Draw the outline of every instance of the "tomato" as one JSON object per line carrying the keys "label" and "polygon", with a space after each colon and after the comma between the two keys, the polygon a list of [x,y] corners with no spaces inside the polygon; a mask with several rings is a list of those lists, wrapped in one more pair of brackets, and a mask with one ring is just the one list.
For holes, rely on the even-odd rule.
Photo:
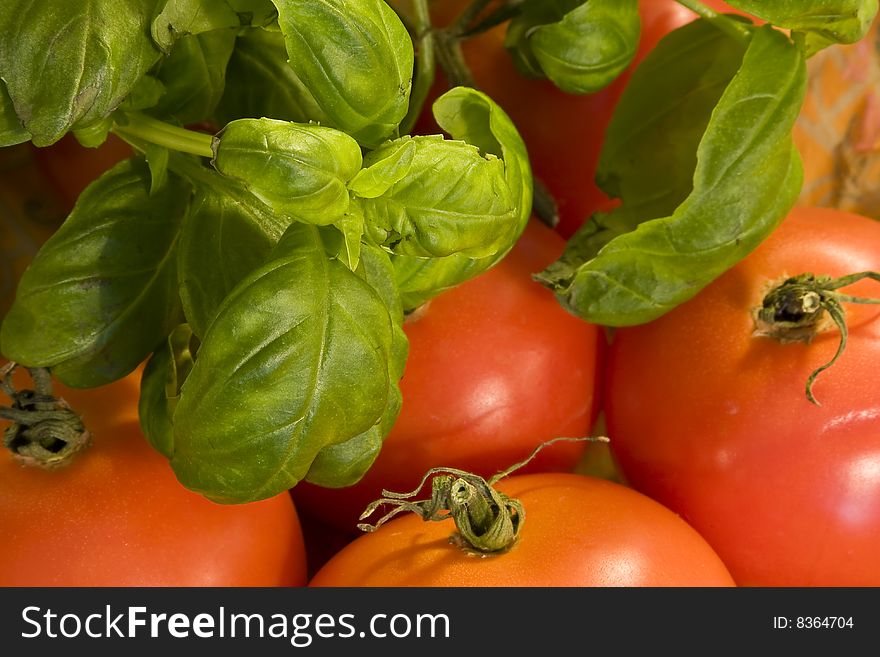
{"label": "tomato", "polygon": [[[0,549],[0,586],[276,586],[305,584],[305,549],[296,510],[287,494],[261,502],[237,506],[221,506],[185,489],[176,480],[166,459],[153,450],[142,436],[137,421],[139,371],[122,380],[98,389],[74,390],[56,384],[55,391],[80,413],[93,438],[93,445],[74,455],[70,464],[54,470],[20,466],[5,449],[0,458],[0,525],[4,534]],[[30,386],[25,376],[21,387]]]}
{"label": "tomato", "polygon": [[[603,138],[617,102],[633,69],[668,32],[696,18],[695,14],[673,0],[640,0],[639,5],[642,27],[639,47],[635,60],[628,70],[610,85],[597,93],[575,96],[560,91],[550,81],[522,77],[503,45],[506,24],[463,42],[463,50],[477,85],[504,108],[516,125],[527,146],[535,176],[544,184],[557,202],[560,220],[557,230],[567,238],[594,212],[608,207],[609,200],[594,181]],[[446,25],[468,2],[443,2],[433,4],[432,11],[436,10],[435,24]],[[430,117],[430,112],[425,112],[415,131],[422,134],[440,130]],[[715,10],[730,11],[720,0],[710,0],[704,3]],[[436,95],[446,88],[447,84],[442,78],[435,86]]]}
{"label": "tomato", "polygon": [[[405,491],[414,487],[429,468],[443,465],[489,476],[528,456],[536,445],[557,436],[588,436],[597,412],[596,388],[599,329],[563,311],[551,292],[530,277],[558,257],[565,244],[558,234],[533,219],[510,254],[493,269],[436,297],[410,317],[403,327],[411,343],[402,385],[403,408],[375,463],[358,485],[341,489],[326,489],[302,483],[293,489],[298,508],[353,531],[361,511],[386,488]],[[567,443],[545,449],[530,466],[534,470],[572,470],[583,452],[584,443]]]}
{"label": "tomato", "polygon": [[129,145],[111,133],[105,142],[97,148],[88,148],[81,145],[72,134],[68,134],[53,145],[41,148],[33,147],[33,154],[46,180],[56,192],[65,208],[65,213],[70,211],[81,193],[90,183],[115,164],[131,156],[133,152]]}
{"label": "tomato", "polygon": [[[755,336],[752,314],[773,282],[805,272],[837,276],[880,268],[880,224],[864,217],[830,209],[797,208],[756,251],[689,301],[652,323],[616,331],[609,355],[605,410],[612,451],[628,483],[684,516],[717,550],[739,584],[766,586],[880,586],[880,399],[880,310],[875,306],[846,304],[849,343],[840,360],[817,378],[813,391],[821,406],[812,405],[805,397],[805,384],[812,371],[832,358],[840,337],[835,328],[819,333],[810,344]],[[862,281],[842,290],[848,294],[878,297],[878,283]]]}
{"label": "tomato", "polygon": [[701,537],[674,513],[635,491],[615,483],[574,474],[548,473],[510,476],[496,485],[498,490],[521,501],[526,517],[518,541],[505,553],[478,558],[446,540],[454,531],[449,522],[426,522],[414,514],[394,519],[374,532],[355,539],[322,567],[309,583],[311,587],[372,586],[730,586],[733,582],[724,564]]}

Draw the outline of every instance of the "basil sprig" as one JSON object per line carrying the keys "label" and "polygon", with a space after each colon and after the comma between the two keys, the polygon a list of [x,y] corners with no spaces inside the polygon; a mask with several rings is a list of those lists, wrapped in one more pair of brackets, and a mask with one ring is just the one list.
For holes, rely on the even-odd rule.
{"label": "basil sprig", "polygon": [[797,199],[803,178],[800,160],[791,139],[791,131],[804,97],[806,83],[805,52],[769,25],[755,30],[746,48],[702,20],[672,34],[662,41],[632,78],[608,131],[597,178],[607,192],[622,199],[622,207],[585,225],[570,241],[564,256],[536,278],[555,291],[561,303],[574,314],[602,325],[621,326],[648,322],[686,300],[751,251],[778,225]]}

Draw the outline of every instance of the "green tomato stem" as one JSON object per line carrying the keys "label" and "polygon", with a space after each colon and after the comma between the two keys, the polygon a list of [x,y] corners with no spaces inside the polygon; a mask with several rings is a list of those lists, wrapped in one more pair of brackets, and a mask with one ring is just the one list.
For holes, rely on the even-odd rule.
{"label": "green tomato stem", "polygon": [[113,127],[113,131],[121,136],[127,135],[156,145],[165,147],[173,150],[209,158],[214,158],[213,144],[214,136],[175,126],[137,112],[122,114]]}
{"label": "green tomato stem", "polygon": [[691,10],[720,30],[737,40],[744,43],[748,43],[752,37],[749,28],[744,24],[738,21],[732,20],[723,14],[717,12],[706,6],[698,0],[675,0],[681,5]]}
{"label": "green tomato stem", "polygon": [[[433,468],[426,473],[417,487],[410,492],[400,493],[383,490],[382,497],[371,503],[361,515],[361,521],[370,516],[381,506],[393,507],[374,524],[360,523],[357,528],[371,533],[401,512],[413,512],[425,521],[442,521],[452,518],[458,531],[449,540],[465,551],[487,554],[498,554],[506,552],[516,543],[525,522],[525,510],[519,500],[507,496],[494,488],[497,482],[527,464],[544,448],[558,442],[608,442],[606,437],[559,437],[539,444],[528,457],[487,480],[477,475],[454,468]],[[432,496],[427,499],[415,499],[430,479]]]}
{"label": "green tomato stem", "polygon": [[818,276],[808,273],[788,278],[775,286],[765,295],[760,308],[755,309],[755,335],[770,337],[783,343],[797,341],[809,343],[823,328],[822,324],[827,315],[838,329],[840,338],[836,352],[829,361],[812,371],[806,382],[806,397],[812,404],[820,405],[811,390],[818,375],[835,364],[846,348],[848,335],[845,313],[842,303],[880,304],[880,299],[851,296],[835,291],[865,278],[880,282],[880,273],[865,271],[834,279],[829,276]]}

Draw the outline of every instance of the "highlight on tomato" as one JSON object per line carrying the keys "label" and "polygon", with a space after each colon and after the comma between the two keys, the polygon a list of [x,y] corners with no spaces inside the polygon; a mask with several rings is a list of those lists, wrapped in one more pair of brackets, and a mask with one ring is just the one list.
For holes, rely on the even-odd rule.
{"label": "highlight on tomato", "polygon": [[[25,434],[8,425],[5,441],[18,451],[17,458],[6,448],[0,456],[0,527],[4,528],[0,550],[0,586],[294,586],[306,583],[305,548],[297,514],[288,494],[246,505],[221,506],[180,486],[163,457],[151,448],[138,428],[139,371],[109,385],[89,390],[72,389],[55,383],[53,389],[76,413],[64,421],[89,433],[81,449],[59,439],[60,427],[35,424]],[[21,396],[19,404],[11,405],[5,389],[1,399],[4,418],[46,410],[40,398]],[[19,392],[34,386],[21,369],[14,376],[14,386]],[[34,466],[33,461],[56,461],[69,449],[68,462],[47,467]],[[47,411],[57,414],[57,405]]]}
{"label": "highlight on tomato", "polygon": [[[435,475],[432,486],[435,494],[421,492],[423,500],[407,507],[399,496],[386,500],[409,512],[354,540],[328,561],[309,582],[311,587],[390,586],[396,587],[583,586],[733,586],[733,582],[724,564],[701,536],[673,512],[634,490],[609,481],[570,473],[518,474],[490,483],[462,472]],[[456,522],[434,522],[445,509]],[[454,500],[452,505],[441,505],[440,500]],[[487,499],[492,512],[486,516]]]}
{"label": "highlight on tomato", "polygon": [[[488,476],[527,456],[536,445],[558,436],[588,436],[599,409],[595,391],[602,339],[599,328],[566,313],[549,292],[530,277],[560,255],[565,243],[557,233],[533,219],[512,251],[494,269],[441,294],[413,313],[403,325],[411,346],[401,386],[402,409],[375,462],[357,484],[342,488],[326,488],[300,482],[292,491],[299,509],[338,527],[354,531],[359,513],[385,489],[411,490],[427,470],[441,464]],[[584,453],[585,443],[571,442],[544,449],[528,467],[532,471],[564,471],[574,469]]]}
{"label": "highlight on tomato", "polygon": [[[616,330],[611,346],[605,388],[607,427],[611,449],[627,482],[679,514],[699,531],[722,557],[739,585],[778,586],[880,586],[880,441],[880,414],[876,392],[880,383],[880,306],[851,302],[880,297],[880,285],[869,272],[880,271],[880,224],[868,218],[832,209],[797,208],[755,252],[687,302],[652,323]],[[845,320],[844,335],[834,318]]]}

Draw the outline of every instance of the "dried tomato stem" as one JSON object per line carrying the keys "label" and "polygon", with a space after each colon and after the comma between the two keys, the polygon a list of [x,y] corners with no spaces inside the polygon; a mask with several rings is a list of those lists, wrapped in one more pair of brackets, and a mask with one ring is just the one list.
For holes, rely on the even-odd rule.
{"label": "dried tomato stem", "polygon": [[[371,503],[361,515],[361,521],[370,516],[381,506],[389,505],[393,508],[374,524],[362,523],[357,526],[363,531],[372,532],[401,512],[413,512],[426,521],[442,521],[452,517],[458,532],[450,540],[466,550],[486,554],[506,552],[514,545],[524,525],[525,511],[520,502],[496,490],[493,486],[501,479],[527,464],[545,447],[561,441],[596,441],[607,442],[608,438],[582,437],[578,438],[560,437],[542,443],[526,458],[487,480],[477,475],[453,468],[433,468],[424,475],[418,487],[406,493],[395,493],[383,489],[381,498]],[[429,499],[414,500],[430,478],[432,493]]]}
{"label": "dried tomato stem", "polygon": [[3,433],[3,443],[20,463],[46,468],[53,468],[66,464],[74,454],[90,444],[90,436],[78,415],[63,401],[53,396],[50,371],[44,368],[27,368],[33,380],[35,390],[15,390],[12,380],[13,373],[18,367],[16,363],[9,363],[0,370],[3,391],[12,399],[12,407],[0,406],[0,417],[13,422]]}
{"label": "dried tomato stem", "polygon": [[810,342],[821,329],[821,324],[827,316],[839,330],[840,338],[837,350],[830,360],[813,371],[806,381],[806,397],[813,404],[820,405],[812,392],[813,384],[818,376],[833,365],[845,351],[848,338],[848,330],[843,303],[880,304],[880,299],[842,294],[836,291],[866,278],[880,282],[880,272],[865,271],[837,278],[806,273],[787,279],[775,287],[764,297],[761,308],[757,309],[755,317],[755,335],[775,338],[784,343],[793,341]]}

